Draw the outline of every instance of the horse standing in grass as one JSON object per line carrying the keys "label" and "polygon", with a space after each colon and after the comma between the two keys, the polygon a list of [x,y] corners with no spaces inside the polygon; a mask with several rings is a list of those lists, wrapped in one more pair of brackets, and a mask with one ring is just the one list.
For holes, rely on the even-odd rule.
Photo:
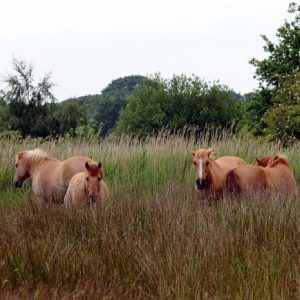
{"label": "horse standing in grass", "polygon": [[225,187],[226,181],[226,176],[229,170],[239,166],[245,165],[246,163],[243,159],[233,156],[227,156],[221,157],[215,160],[211,158],[211,154],[213,151],[213,149],[200,149],[192,153],[193,158],[193,162],[195,169],[196,178],[195,191],[195,197],[196,201],[201,201],[205,200],[209,202],[217,196],[223,193]]}
{"label": "horse standing in grass", "polygon": [[103,178],[104,178],[103,172],[101,167],[101,163],[98,164],[85,162],[86,171],[77,174],[73,176],[70,182],[68,189],[64,198],[64,203],[67,207],[74,206],[80,207],[91,203],[100,204],[107,199],[109,193],[108,188]]}
{"label": "horse standing in grass", "polygon": [[72,157],[64,161],[60,161],[47,155],[48,154],[40,149],[36,149],[29,151],[25,151],[17,153],[15,161],[16,171],[14,178],[14,185],[19,188],[22,187],[23,182],[28,178],[32,178],[32,188],[36,198],[39,201],[52,201],[56,203],[62,203],[70,181],[73,176],[78,173],[84,171],[85,167],[84,166],[85,162],[91,163],[94,161],[87,157]]}
{"label": "horse standing in grass", "polygon": [[283,195],[297,195],[297,184],[292,170],[286,158],[280,155],[276,155],[259,159],[257,159],[256,165],[245,165],[232,170],[228,173],[226,181],[226,186],[229,191],[237,193],[242,192],[254,192],[275,191]]}

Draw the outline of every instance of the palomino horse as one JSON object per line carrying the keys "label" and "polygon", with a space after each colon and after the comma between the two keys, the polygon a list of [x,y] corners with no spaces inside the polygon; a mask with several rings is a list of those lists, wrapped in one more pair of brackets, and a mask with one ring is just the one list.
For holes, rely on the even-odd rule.
{"label": "palomino horse", "polygon": [[221,157],[215,160],[211,158],[211,154],[213,151],[213,149],[200,149],[192,153],[193,157],[193,163],[195,167],[196,180],[195,189],[195,200],[206,200],[209,202],[213,199],[218,195],[222,194],[226,183],[226,175],[228,171],[236,167],[241,166],[247,164],[244,160],[238,157],[231,156],[227,156]]}
{"label": "palomino horse", "polygon": [[57,203],[62,203],[71,178],[78,173],[84,171],[85,167],[84,166],[85,162],[94,162],[90,158],[84,157],[72,157],[64,161],[60,161],[56,159],[49,157],[46,152],[45,152],[40,149],[36,149],[29,151],[25,151],[17,153],[15,162],[16,170],[14,181],[14,185],[19,188],[20,188],[25,180],[31,177],[32,179],[32,188],[37,200],[43,200],[47,201],[50,200]]}
{"label": "palomino horse", "polygon": [[64,198],[64,203],[67,207],[74,206],[84,206],[90,203],[94,203],[98,204],[107,199],[109,193],[108,188],[103,178],[104,177],[103,172],[101,167],[101,163],[98,164],[85,162],[86,172],[82,172],[74,175],[70,181],[68,189]]}
{"label": "palomino horse", "polygon": [[273,190],[281,194],[297,194],[297,184],[292,170],[286,158],[280,155],[276,155],[260,159],[256,159],[257,161],[256,165],[247,165],[239,167],[230,171],[227,176],[226,185],[229,191],[236,192],[260,192],[268,190],[269,191]]}

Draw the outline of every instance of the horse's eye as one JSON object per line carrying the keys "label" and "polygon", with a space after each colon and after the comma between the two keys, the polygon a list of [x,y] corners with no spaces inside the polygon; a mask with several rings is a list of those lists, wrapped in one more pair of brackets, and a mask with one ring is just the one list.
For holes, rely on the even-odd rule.
{"label": "horse's eye", "polygon": [[195,161],[192,163],[196,166],[197,163]]}
{"label": "horse's eye", "polygon": [[209,161],[207,161],[206,164],[207,167],[209,165]]}
{"label": "horse's eye", "polygon": [[101,179],[100,177],[97,178],[99,182]]}
{"label": "horse's eye", "polygon": [[18,168],[18,164],[15,164],[15,167]]}
{"label": "horse's eye", "polygon": [[86,181],[89,181],[89,177],[86,177]]}

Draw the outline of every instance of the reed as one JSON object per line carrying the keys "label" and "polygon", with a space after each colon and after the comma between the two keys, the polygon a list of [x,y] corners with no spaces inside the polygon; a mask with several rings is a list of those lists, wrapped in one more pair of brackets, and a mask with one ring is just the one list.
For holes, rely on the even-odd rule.
{"label": "reed", "polygon": [[[210,206],[197,206],[193,200],[193,187],[194,183],[191,151],[201,147],[215,147],[215,156],[228,155],[237,155],[254,164],[255,158],[281,152],[287,156],[293,168],[298,182],[300,181],[300,163],[299,144],[285,149],[276,144],[265,144],[255,140],[249,140],[221,131],[204,133],[199,140],[163,132],[157,137],[150,137],[143,141],[128,137],[110,138],[100,142],[80,140],[62,140],[57,144],[34,140],[16,141],[0,140],[0,204],[1,208],[0,227],[0,288],[1,298],[100,298],[113,299],[122,298],[162,299],[237,298],[250,299],[275,298],[296,299],[300,297],[300,252],[299,233],[300,199],[290,198],[285,201],[277,199],[275,195],[270,199],[252,197],[237,199],[226,199]],[[106,180],[111,190],[111,199],[101,208],[96,209],[66,210],[60,206],[48,204],[41,208],[37,207],[32,196],[29,182],[19,191],[12,186],[14,171],[14,157],[17,151],[40,147],[51,155],[61,159],[74,155],[85,155],[102,162]]]}

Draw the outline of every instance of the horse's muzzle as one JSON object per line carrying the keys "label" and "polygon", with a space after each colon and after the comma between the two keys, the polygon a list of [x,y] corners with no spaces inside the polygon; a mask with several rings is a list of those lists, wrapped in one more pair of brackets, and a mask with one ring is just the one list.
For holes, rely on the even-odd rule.
{"label": "horse's muzzle", "polygon": [[202,190],[206,188],[207,186],[207,182],[208,181],[204,180],[197,179],[196,182],[197,188],[200,190]]}
{"label": "horse's muzzle", "polygon": [[20,188],[22,187],[22,182],[20,181],[14,181],[14,183],[15,187]]}

